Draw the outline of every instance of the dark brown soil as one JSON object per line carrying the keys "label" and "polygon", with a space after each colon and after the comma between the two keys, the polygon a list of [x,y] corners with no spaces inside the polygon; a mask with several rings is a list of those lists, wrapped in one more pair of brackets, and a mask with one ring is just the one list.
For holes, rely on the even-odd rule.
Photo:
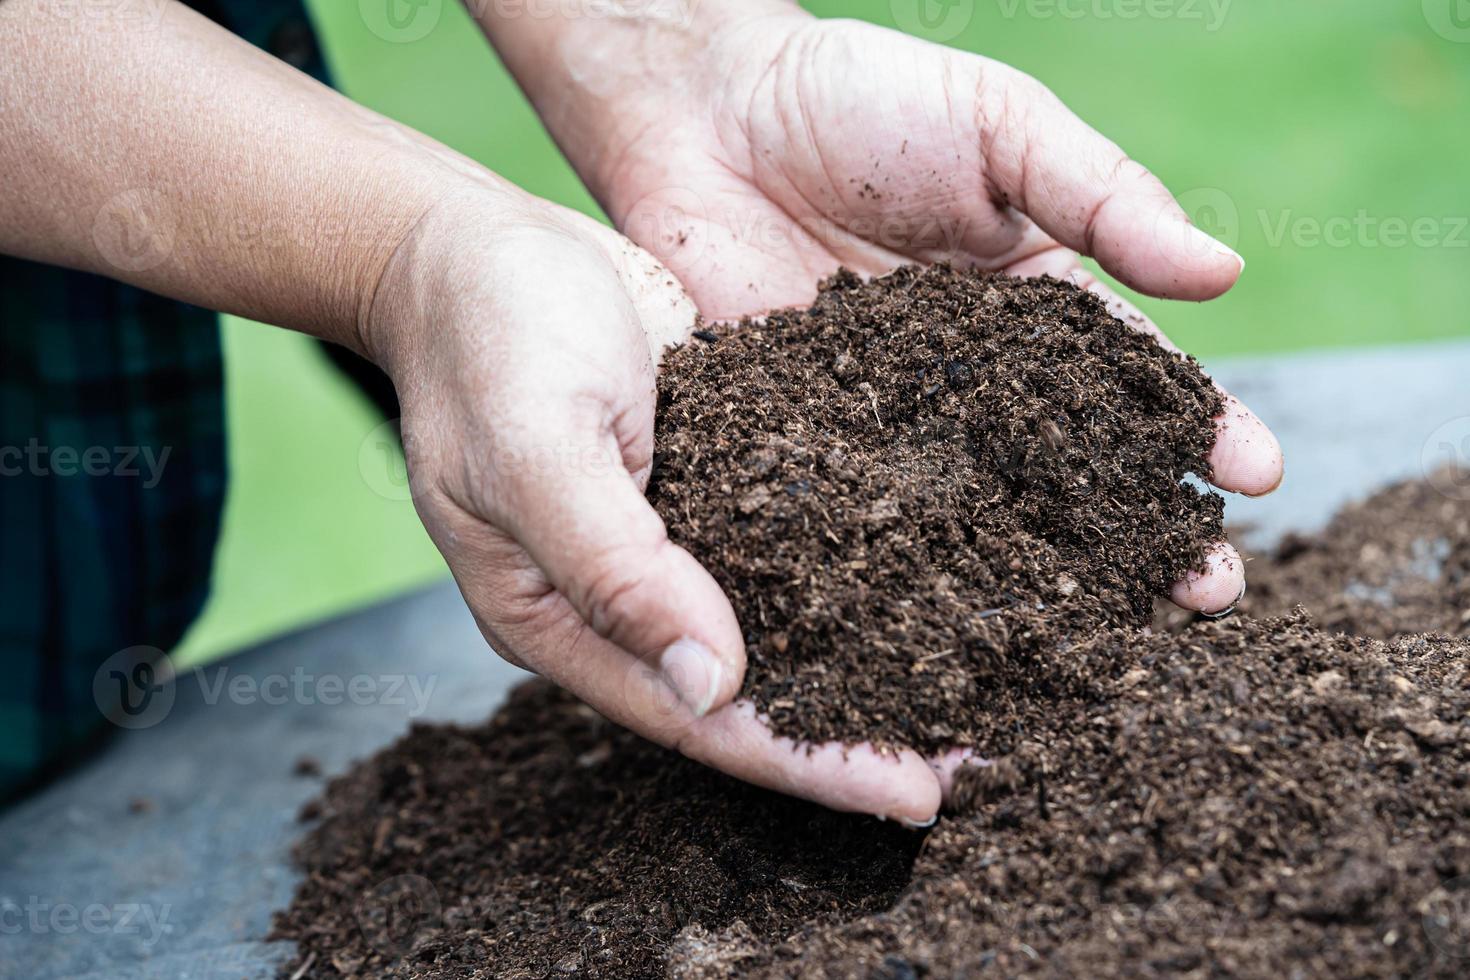
{"label": "dark brown soil", "polygon": [[[424,726],[329,784],[296,855],[307,875],[276,931],[300,949],[283,976],[424,978],[818,977],[881,980],[983,976],[1463,976],[1470,957],[1469,642],[1412,634],[1404,604],[1434,628],[1451,629],[1464,609],[1466,507],[1411,484],[1252,565],[1252,608],[1276,612],[1300,589],[1336,624],[1394,640],[1334,636],[1299,612],[1147,631],[1150,601],[1219,534],[1217,505],[1177,482],[1200,467],[1215,396],[1192,366],[1133,339],[1089,298],[1056,283],[990,279],[942,270],[867,285],[839,276],[813,308],[684,349],[663,391],[656,499],[675,535],[715,568],[752,635],[748,691],[787,734],[933,746],[970,741],[994,761],[963,772],[951,812],[926,836],[787,799],[727,779],[629,735],[543,682],[525,684],[485,726]],[[1407,580],[1434,570],[1439,590]],[[1364,588],[1388,598],[1371,610]]]}
{"label": "dark brown soil", "polygon": [[1470,947],[1463,917],[1470,886],[1470,771],[1463,723],[1469,708],[1466,642],[1429,636],[1383,642],[1325,635],[1298,618],[1197,625],[1182,635],[1110,633],[1072,651],[1079,670],[1097,679],[1094,696],[1062,707],[1039,701],[1015,718],[1017,750],[966,777],[955,814],[923,837],[865,818],[838,815],[733,782],[624,733],[545,683],[526,684],[485,727],[423,727],[329,786],[325,818],[297,851],[309,875],[277,929],[315,959],[306,976],[518,978],[560,975],[615,978],[1069,976],[1461,976]]}
{"label": "dark brown soil", "polygon": [[1385,489],[1367,500],[1344,508],[1318,535],[1288,534],[1272,552],[1249,564],[1249,591],[1241,609],[1254,615],[1283,613],[1298,603],[1308,606],[1322,628],[1381,639],[1425,630],[1460,636],[1470,633],[1470,505],[1447,496],[1436,489],[1436,481],[1408,481]]}
{"label": "dark brown soil", "polygon": [[990,737],[1007,701],[1049,676],[1052,659],[1101,626],[1144,625],[1156,596],[1202,560],[1204,546],[1223,537],[1220,498],[1180,482],[1188,473],[1205,474],[1221,396],[1193,362],[1173,355],[1114,318],[1094,295],[1050,279],[1021,280],[936,267],[921,272],[909,267],[870,283],[844,273],[827,282],[811,310],[787,311],[692,343],[668,357],[660,384],[657,454],[649,495],[675,539],[704,561],[728,594],[744,628],[750,665],[743,694],[768,716],[776,732],[810,741],[872,741],[933,751]]}

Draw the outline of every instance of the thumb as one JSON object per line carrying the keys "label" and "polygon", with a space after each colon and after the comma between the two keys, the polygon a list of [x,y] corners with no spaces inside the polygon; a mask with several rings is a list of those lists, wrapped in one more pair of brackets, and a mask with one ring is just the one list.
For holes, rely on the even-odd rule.
{"label": "thumb", "polygon": [[1195,226],[1164,185],[1148,170],[1076,116],[1040,82],[1004,66],[976,59],[977,127],[992,195],[1022,212],[1061,244],[1096,259],[1107,271],[1132,288],[1153,296],[1190,300],[1213,299],[1233,286],[1245,264],[1237,253]]}
{"label": "thumb", "polygon": [[[610,424],[578,432],[565,430],[560,445],[586,447],[549,456],[566,462],[509,475],[509,529],[554,587],[592,631],[659,670],[665,682],[696,718],[731,701],[741,688],[745,666],[744,644],[732,607],[717,583],[691,554],[669,541],[663,522],[646,501],[624,461],[623,442]],[[544,665],[565,679],[584,673],[577,664]]]}

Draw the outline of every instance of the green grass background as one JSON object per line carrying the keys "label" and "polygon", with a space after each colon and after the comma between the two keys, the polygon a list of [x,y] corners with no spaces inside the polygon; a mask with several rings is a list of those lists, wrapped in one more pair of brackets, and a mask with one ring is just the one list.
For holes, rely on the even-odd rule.
{"label": "green grass background", "polygon": [[[1273,239],[1269,230],[1284,220],[1307,230],[1328,219],[1430,219],[1443,239],[1470,213],[1470,43],[1451,42],[1431,29],[1429,16],[1464,0],[1292,0],[1147,0],[950,0],[973,13],[967,28],[950,43],[1011,63],[1041,78],[1079,113],[1146,163],[1190,204],[1207,205],[1224,193],[1239,214],[1235,245],[1249,260],[1245,277],[1230,295],[1209,305],[1143,304],[1183,347],[1202,356],[1422,340],[1470,333],[1470,230],[1434,246],[1396,245],[1357,231],[1346,246]],[[369,486],[386,475],[362,470],[359,450],[379,421],[302,336],[228,318],[225,323],[232,481],[211,603],[178,654],[192,663],[447,574],[407,502],[385,499]],[[537,194],[596,214],[594,205],[463,10],[448,0],[433,31],[414,43],[386,43],[367,29],[356,2],[310,3],[336,78],[350,96],[458,148]],[[820,0],[807,9],[893,25],[914,0]],[[1124,16],[1142,7],[1168,16]],[[1220,215],[1200,211],[1196,220],[1214,224]]]}

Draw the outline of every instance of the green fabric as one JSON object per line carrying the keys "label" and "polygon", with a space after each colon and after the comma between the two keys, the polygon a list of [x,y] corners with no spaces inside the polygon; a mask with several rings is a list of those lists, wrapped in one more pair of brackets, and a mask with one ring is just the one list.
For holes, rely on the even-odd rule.
{"label": "green fabric", "polygon": [[[0,658],[7,670],[7,684],[0,686],[0,799],[14,795],[52,772],[111,726],[107,719],[122,691],[115,683],[100,704],[92,683],[106,659],[122,650],[142,646],[168,650],[176,643],[205,603],[225,492],[226,472],[222,363],[216,314],[166,299],[105,278],[0,256],[0,579],[6,595],[0,605]],[[300,0],[218,2],[204,0],[190,5],[297,67],[326,79],[319,51]]]}

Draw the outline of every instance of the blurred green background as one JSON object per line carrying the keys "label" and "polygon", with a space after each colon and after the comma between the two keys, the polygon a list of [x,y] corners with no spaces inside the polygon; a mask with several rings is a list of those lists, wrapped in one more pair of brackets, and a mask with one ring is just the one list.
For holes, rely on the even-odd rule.
{"label": "blurred green background", "polygon": [[[821,15],[859,17],[995,57],[1040,77],[1080,114],[1160,174],[1199,222],[1236,246],[1249,260],[1244,280],[1227,297],[1204,306],[1142,303],[1181,346],[1203,357],[1470,335],[1470,124],[1470,4],[1462,0],[1293,0],[824,0],[803,5]],[[178,655],[192,663],[448,574],[406,500],[394,499],[398,477],[371,409],[302,336],[227,318],[225,325],[232,482],[212,601]],[[309,3],[336,79],[349,95],[482,161],[535,194],[599,213],[469,18],[453,0],[444,0],[433,29],[412,43],[389,43],[368,29],[362,3]]]}

